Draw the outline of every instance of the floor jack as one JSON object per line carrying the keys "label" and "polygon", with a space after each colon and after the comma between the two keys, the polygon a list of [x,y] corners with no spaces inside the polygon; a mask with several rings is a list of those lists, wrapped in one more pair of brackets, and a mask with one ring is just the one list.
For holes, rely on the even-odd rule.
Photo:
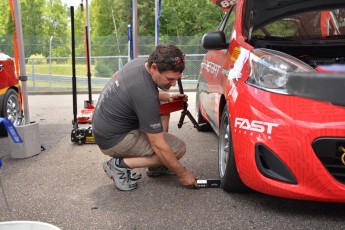
{"label": "floor jack", "polygon": [[[90,52],[89,47],[90,49],[89,38],[89,29],[87,25],[85,25],[84,30],[84,38],[85,36],[84,43],[85,48],[86,57],[88,84],[88,92],[89,100],[85,101],[84,102],[84,108],[77,116],[77,121],[80,125],[82,123],[86,123],[91,124],[92,122],[92,117],[94,110],[94,104],[92,99],[91,76],[91,69],[90,56]],[[82,10],[83,12],[83,8],[82,6]]]}
{"label": "floor jack", "polygon": [[[94,139],[92,131],[92,127],[79,127],[78,123],[91,123],[92,119],[92,115],[94,110],[94,107],[92,103],[91,90],[91,80],[90,67],[89,58],[87,57],[88,62],[87,61],[88,69],[88,81],[89,101],[86,101],[84,104],[85,109],[80,112],[77,118],[77,90],[76,83],[77,85],[76,79],[75,56],[75,44],[74,21],[74,8],[75,7],[71,6],[71,23],[72,45],[72,83],[73,105],[73,122],[72,120],[73,128],[71,134],[71,141],[80,145],[86,143],[95,143],[95,139]],[[86,42],[88,42],[87,32],[86,34]],[[87,56],[88,56],[89,52],[87,47]]]}

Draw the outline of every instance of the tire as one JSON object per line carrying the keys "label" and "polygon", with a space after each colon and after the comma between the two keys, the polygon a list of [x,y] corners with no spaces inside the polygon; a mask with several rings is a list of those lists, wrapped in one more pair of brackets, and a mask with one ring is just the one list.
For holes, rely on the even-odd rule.
{"label": "tire", "polygon": [[219,173],[221,180],[221,186],[224,191],[234,193],[242,193],[252,191],[244,184],[239,176],[235,160],[234,151],[232,140],[231,129],[229,121],[228,107],[226,103],[222,114],[219,133],[218,152]]}
{"label": "tire", "polygon": [[13,124],[18,125],[21,123],[21,118],[19,104],[18,96],[17,92],[13,89],[9,89],[6,93],[4,99],[2,107],[2,112],[1,116],[6,118],[12,122]]}
{"label": "tire", "polygon": [[200,109],[199,92],[197,87],[196,94],[196,99],[195,112],[195,116],[196,122],[197,122],[199,126],[198,131],[203,132],[207,132],[212,131],[211,125],[203,118],[201,114]]}

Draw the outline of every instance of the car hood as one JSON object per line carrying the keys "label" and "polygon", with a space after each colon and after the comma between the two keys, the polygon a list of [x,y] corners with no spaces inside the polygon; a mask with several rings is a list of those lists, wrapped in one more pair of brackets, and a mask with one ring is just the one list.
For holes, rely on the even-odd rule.
{"label": "car hood", "polygon": [[244,26],[248,31],[251,27],[254,29],[258,28],[266,24],[279,18],[285,17],[299,13],[319,9],[328,9],[340,7],[345,7],[345,0],[246,0],[244,6]]}

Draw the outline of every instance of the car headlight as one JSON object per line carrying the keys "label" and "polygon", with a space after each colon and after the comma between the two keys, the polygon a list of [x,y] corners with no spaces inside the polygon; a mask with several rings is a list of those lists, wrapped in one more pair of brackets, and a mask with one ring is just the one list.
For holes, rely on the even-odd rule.
{"label": "car headlight", "polygon": [[254,49],[250,55],[250,75],[247,81],[247,83],[253,86],[267,91],[284,94],[287,94],[286,89],[286,85],[288,73],[295,72],[317,72],[312,67],[301,61],[287,54],[278,51],[267,49]]}

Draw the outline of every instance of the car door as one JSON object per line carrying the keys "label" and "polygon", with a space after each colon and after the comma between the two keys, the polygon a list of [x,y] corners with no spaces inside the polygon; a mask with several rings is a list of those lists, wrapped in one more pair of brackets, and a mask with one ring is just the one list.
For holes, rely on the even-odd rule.
{"label": "car door", "polygon": [[[227,49],[215,50],[210,50],[205,56],[200,73],[201,77],[199,80],[200,101],[202,101],[202,105],[203,107],[201,112],[207,114],[203,117],[207,117],[209,122],[213,128],[217,131],[219,126],[219,116],[220,110],[219,106],[221,96],[224,92],[224,88],[223,83],[225,78],[227,78],[231,64],[231,54],[229,54],[229,46]],[[218,29],[224,32],[226,37],[226,41],[230,44],[230,40],[232,39],[233,35],[232,35],[234,23],[236,16],[236,5],[231,8],[225,16]]]}

